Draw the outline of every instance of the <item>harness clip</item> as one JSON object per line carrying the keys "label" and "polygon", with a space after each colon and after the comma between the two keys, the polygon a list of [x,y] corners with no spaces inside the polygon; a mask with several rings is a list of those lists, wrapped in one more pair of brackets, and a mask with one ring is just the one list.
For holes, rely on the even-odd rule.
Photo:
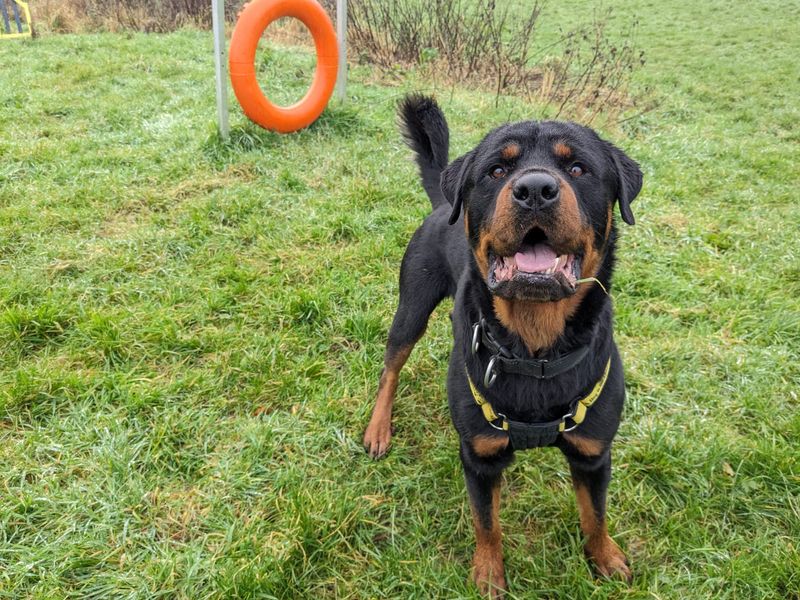
{"label": "harness clip", "polygon": [[473,332],[471,348],[472,350],[472,354],[475,355],[478,351],[480,347],[481,339],[481,320],[473,325]]}
{"label": "harness clip", "polygon": [[501,431],[505,432],[506,430],[503,426],[503,424],[507,421],[507,417],[503,414],[501,413],[497,413],[498,419],[501,423],[501,425],[497,425],[493,422],[489,421],[489,425],[495,429],[499,431]]}
{"label": "harness clip", "polygon": [[496,368],[496,363],[499,357],[495,355],[491,357],[486,369],[483,383],[486,388],[490,388],[495,382],[497,378],[498,372]]}
{"label": "harness clip", "polygon": [[569,412],[560,419],[560,424],[564,424],[564,429],[560,430],[561,433],[564,433],[572,431],[577,428],[579,424],[574,422],[574,424],[570,427],[566,427],[566,423],[567,419],[572,419],[575,415],[575,406],[573,403],[570,407]]}

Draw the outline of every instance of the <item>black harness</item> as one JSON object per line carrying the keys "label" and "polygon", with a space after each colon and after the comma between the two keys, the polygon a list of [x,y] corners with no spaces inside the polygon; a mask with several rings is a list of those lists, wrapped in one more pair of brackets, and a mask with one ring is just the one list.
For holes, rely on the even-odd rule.
{"label": "black harness", "polygon": [[[602,376],[587,395],[577,397],[571,402],[567,413],[559,419],[546,422],[536,422],[530,423],[511,420],[501,413],[496,413],[490,403],[484,397],[467,373],[468,382],[474,399],[482,411],[486,419],[492,427],[509,435],[509,442],[512,449],[519,450],[551,445],[561,433],[573,430],[584,420],[587,411],[601,394],[608,377],[611,361],[609,356]],[[474,323],[471,350],[474,356],[484,347],[489,353],[490,359],[484,374],[483,383],[486,388],[491,388],[500,373],[512,373],[542,379],[552,378],[573,368],[588,354],[589,347],[584,346],[554,360],[538,359],[524,359],[517,357],[494,338],[489,330],[486,320],[480,314],[478,322]]]}

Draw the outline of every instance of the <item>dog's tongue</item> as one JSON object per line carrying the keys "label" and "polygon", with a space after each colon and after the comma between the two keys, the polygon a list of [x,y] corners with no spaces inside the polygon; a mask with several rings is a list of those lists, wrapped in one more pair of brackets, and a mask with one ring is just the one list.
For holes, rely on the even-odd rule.
{"label": "dog's tongue", "polygon": [[526,245],[521,248],[521,251],[516,253],[514,257],[518,270],[529,273],[542,272],[553,266],[557,256],[553,249],[547,243],[538,243],[534,246]]}

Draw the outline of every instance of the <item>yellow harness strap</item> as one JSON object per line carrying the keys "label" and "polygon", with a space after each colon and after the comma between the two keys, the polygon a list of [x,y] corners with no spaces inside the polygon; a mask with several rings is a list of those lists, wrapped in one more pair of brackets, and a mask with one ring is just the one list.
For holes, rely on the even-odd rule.
{"label": "yellow harness strap", "polygon": [[[603,374],[600,379],[595,385],[588,395],[578,401],[576,405],[575,413],[571,418],[576,426],[581,424],[584,420],[588,409],[593,405],[600,395],[606,383],[610,370],[611,358],[609,358],[604,370]],[[566,423],[562,422],[560,426],[560,431],[563,431]]]}
{"label": "yellow harness strap", "polygon": [[[492,406],[481,394],[474,384],[468,373],[467,378],[475,401],[482,410],[483,413],[486,420],[491,423],[501,418],[501,417],[496,414]],[[508,423],[506,419],[503,419],[502,429],[508,430]]]}
{"label": "yellow harness strap", "polygon": [[[609,358],[601,377],[594,386],[588,395],[582,398],[575,403],[574,414],[565,416],[558,426],[558,431],[561,432],[565,431],[567,418],[571,419],[574,423],[574,427],[579,425],[584,421],[588,409],[594,404],[601,394],[607,381],[610,370],[611,358]],[[498,415],[493,408],[491,404],[480,392],[475,385],[468,373],[467,374],[468,382],[474,399],[476,403],[481,409],[486,420],[495,427],[494,422],[502,418],[502,430],[509,431],[509,423],[505,416]]]}

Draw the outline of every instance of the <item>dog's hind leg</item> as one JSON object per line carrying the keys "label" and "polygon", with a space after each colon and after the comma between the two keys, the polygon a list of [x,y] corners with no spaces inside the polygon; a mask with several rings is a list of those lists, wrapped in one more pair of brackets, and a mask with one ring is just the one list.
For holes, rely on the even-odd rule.
{"label": "dog's hind leg", "polygon": [[434,264],[436,258],[423,252],[421,240],[412,240],[403,260],[400,277],[400,300],[389,334],[384,359],[384,368],[380,378],[377,396],[370,421],[364,435],[363,441],[365,449],[372,458],[379,458],[387,452],[391,441],[392,431],[391,423],[392,409],[400,372],[416,343],[424,334],[430,315],[443,298],[448,295],[450,286],[445,269],[442,265]]}

